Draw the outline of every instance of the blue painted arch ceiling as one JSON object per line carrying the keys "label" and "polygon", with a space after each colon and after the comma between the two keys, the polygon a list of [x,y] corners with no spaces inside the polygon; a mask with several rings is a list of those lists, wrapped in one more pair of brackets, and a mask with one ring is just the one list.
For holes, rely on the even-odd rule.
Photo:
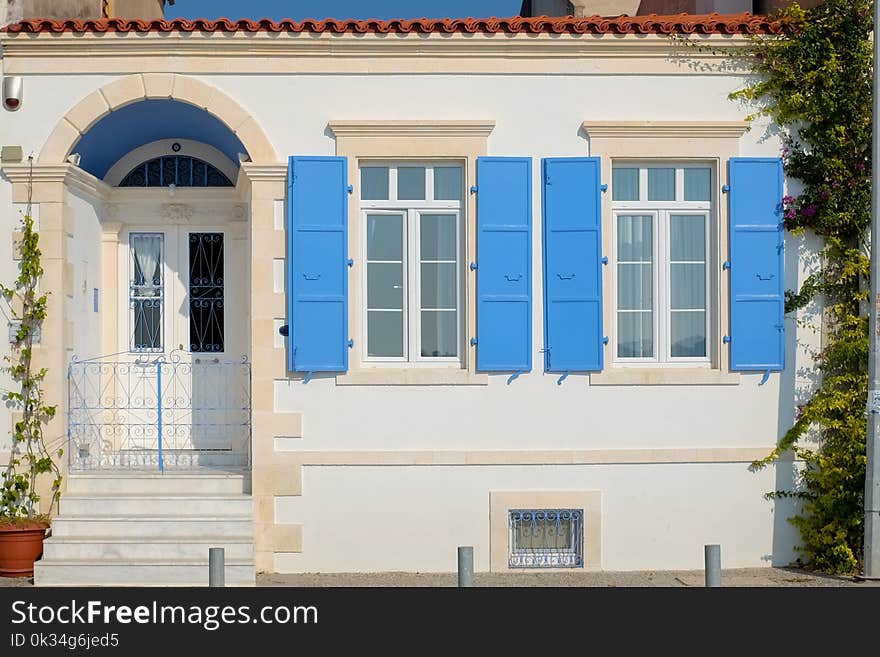
{"label": "blue painted arch ceiling", "polygon": [[238,153],[247,153],[245,147],[232,131],[221,121],[203,109],[182,102],[168,99],[142,101],[128,105],[110,113],[95,124],[81,137],[71,151],[80,155],[80,167],[98,178],[103,179],[113,164],[129,152],[143,145],[162,139],[187,139],[202,142],[213,146],[225,154],[233,163],[238,164]]}

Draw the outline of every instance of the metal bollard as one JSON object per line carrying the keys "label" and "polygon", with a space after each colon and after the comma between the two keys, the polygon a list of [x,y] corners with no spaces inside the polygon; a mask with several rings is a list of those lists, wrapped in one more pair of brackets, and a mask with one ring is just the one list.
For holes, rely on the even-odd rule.
{"label": "metal bollard", "polygon": [[704,546],[705,558],[705,587],[721,587],[721,546],[716,544]]}
{"label": "metal bollard", "polygon": [[474,568],[473,547],[469,546],[460,546],[458,549],[458,587],[475,587],[474,572]]}
{"label": "metal bollard", "polygon": [[225,548],[209,548],[209,587],[225,587]]}

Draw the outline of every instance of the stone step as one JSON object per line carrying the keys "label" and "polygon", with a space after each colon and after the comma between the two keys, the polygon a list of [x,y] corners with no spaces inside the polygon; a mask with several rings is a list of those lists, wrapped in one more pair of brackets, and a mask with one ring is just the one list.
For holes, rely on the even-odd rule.
{"label": "stone step", "polygon": [[110,536],[64,537],[53,536],[44,541],[43,559],[50,561],[65,560],[127,560],[136,561],[140,560],[165,559],[172,561],[179,559],[188,560],[206,559],[211,547],[224,547],[226,560],[253,560],[253,542],[251,536],[239,537],[222,536],[197,538],[184,537],[124,538]]}
{"label": "stone step", "polygon": [[[35,586],[208,586],[208,559],[194,560],[170,560],[166,559],[152,560],[100,560],[90,559],[64,560],[42,559],[35,563],[34,582]],[[225,585],[230,586],[255,586],[255,566],[251,560],[225,560]]]}
{"label": "stone step", "polygon": [[251,516],[244,517],[185,515],[166,516],[146,515],[130,517],[120,516],[58,516],[52,522],[52,537],[76,536],[80,537],[103,536],[139,538],[148,539],[159,536],[184,536],[196,538],[215,536],[252,536],[253,524]]}
{"label": "stone step", "polygon": [[182,494],[240,494],[250,492],[249,475],[228,472],[212,473],[154,473],[124,472],[92,474],[72,473],[67,478],[67,495],[114,494],[126,495],[145,494],[165,495]]}
{"label": "stone step", "polygon": [[114,516],[129,516],[148,515],[152,516],[181,515],[235,516],[251,517],[253,510],[253,502],[250,496],[240,495],[209,494],[177,495],[125,494],[95,495],[67,494],[60,499],[60,517],[95,516],[109,515]]}

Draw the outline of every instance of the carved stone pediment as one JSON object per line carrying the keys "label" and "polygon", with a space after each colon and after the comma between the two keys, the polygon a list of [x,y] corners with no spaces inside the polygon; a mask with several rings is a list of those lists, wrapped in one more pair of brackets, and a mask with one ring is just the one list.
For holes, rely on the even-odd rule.
{"label": "carved stone pediment", "polygon": [[175,203],[173,204],[163,204],[161,211],[161,216],[170,223],[188,223],[194,215],[195,211],[191,205]]}

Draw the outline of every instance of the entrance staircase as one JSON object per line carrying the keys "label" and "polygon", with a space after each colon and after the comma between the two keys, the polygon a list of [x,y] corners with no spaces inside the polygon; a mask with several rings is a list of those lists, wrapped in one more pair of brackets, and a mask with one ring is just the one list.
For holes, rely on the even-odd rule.
{"label": "entrance staircase", "polygon": [[253,551],[253,503],[249,491],[249,475],[219,471],[208,473],[147,473],[129,472],[69,475],[68,488],[60,503],[60,513],[52,520],[52,536],[45,540],[43,558],[35,564],[34,582],[36,586],[208,586],[208,548],[225,547],[225,582],[227,586],[255,586],[255,569]]}

